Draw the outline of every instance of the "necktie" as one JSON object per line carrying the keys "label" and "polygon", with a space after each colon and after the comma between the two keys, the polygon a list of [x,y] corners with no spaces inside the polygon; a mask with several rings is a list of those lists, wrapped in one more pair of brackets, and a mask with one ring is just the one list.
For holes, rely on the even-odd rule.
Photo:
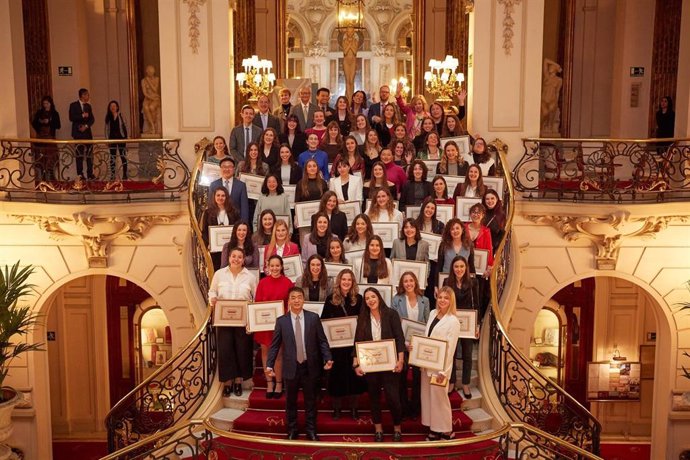
{"label": "necktie", "polygon": [[245,148],[243,153],[246,154],[248,146],[250,142],[250,138],[249,127],[246,127],[245,130]]}
{"label": "necktie", "polygon": [[308,107],[307,105],[303,105],[303,110],[305,122],[308,123]]}
{"label": "necktie", "polygon": [[297,362],[301,364],[305,361],[304,344],[303,344],[301,323],[300,319],[302,315],[297,315],[295,322],[295,328],[296,352]]}
{"label": "necktie", "polygon": [[230,191],[229,188],[228,184],[229,182],[226,178],[224,181],[224,186],[228,191],[228,192]]}
{"label": "necktie", "polygon": [[267,129],[267,119],[268,115],[267,114],[263,114],[261,115],[262,121],[262,123],[264,130]]}

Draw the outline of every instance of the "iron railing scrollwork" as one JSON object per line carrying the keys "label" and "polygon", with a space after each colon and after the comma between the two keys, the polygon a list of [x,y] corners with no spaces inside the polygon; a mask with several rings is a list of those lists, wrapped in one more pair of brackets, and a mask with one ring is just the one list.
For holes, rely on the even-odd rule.
{"label": "iron railing scrollwork", "polygon": [[[189,186],[191,172],[178,153],[179,139],[82,140],[23,139],[0,139],[0,192],[4,192],[6,200],[54,202],[110,202],[144,200],[178,199],[183,197]],[[90,157],[93,164],[93,178],[77,176],[75,163],[81,158],[85,165]],[[86,176],[89,169],[85,166],[82,174]],[[122,147],[122,158],[118,146]],[[123,157],[126,162],[126,169],[123,163]]]}
{"label": "iron railing scrollwork", "polygon": [[[511,261],[511,238],[514,209],[513,199],[514,195],[511,175],[506,170],[506,233],[497,251],[491,278],[491,307],[489,311],[489,363],[493,388],[500,403],[513,422],[522,422],[533,426],[587,451],[598,454],[601,430],[601,425],[592,414],[564,390],[542,374],[510,339],[503,324],[499,303],[502,299]],[[498,154],[503,158],[501,164],[506,168],[505,149],[498,149]]]}
{"label": "iron railing scrollwork", "polygon": [[662,201],[690,199],[690,139],[589,139],[527,138],[522,141],[525,153],[512,171],[516,189],[530,199],[561,199],[604,201]]}
{"label": "iron railing scrollwork", "polygon": [[203,240],[199,222],[201,222],[203,212],[206,208],[207,202],[208,187],[201,184],[201,168],[206,156],[207,150],[212,144],[207,138],[203,138],[194,146],[197,156],[197,160],[192,175],[192,181],[189,190],[188,208],[190,215],[190,220],[192,232],[192,261],[197,284],[204,299],[208,302],[208,292],[213,274],[213,265],[210,254]]}
{"label": "iron railing scrollwork", "polygon": [[[217,367],[217,354],[215,330],[212,324],[211,310],[207,308],[203,325],[186,346],[115,405],[106,418],[109,451],[114,452],[185,421],[191,417],[204,401],[214,381]],[[192,218],[191,233],[194,270],[202,298],[207,299],[209,280],[213,273],[210,256],[201,237],[201,232],[196,218]],[[189,190],[190,195],[198,189],[198,167],[201,161],[200,155],[193,176],[193,183]],[[197,211],[194,200],[190,197],[188,203],[190,216],[196,217]]]}

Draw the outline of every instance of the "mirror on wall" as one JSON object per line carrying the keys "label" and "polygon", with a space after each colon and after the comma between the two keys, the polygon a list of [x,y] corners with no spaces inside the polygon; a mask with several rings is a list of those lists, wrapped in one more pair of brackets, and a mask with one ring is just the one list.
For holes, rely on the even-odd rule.
{"label": "mirror on wall", "polygon": [[141,382],[154,372],[168,360],[172,357],[172,337],[169,322],[165,314],[159,306],[155,305],[144,310],[139,319],[139,323],[135,325],[138,330],[137,338],[139,342],[138,350],[137,381]]}
{"label": "mirror on wall", "polygon": [[543,307],[539,312],[536,319],[531,340],[529,356],[535,366],[539,368],[541,372],[555,383],[562,386],[564,379],[565,353],[566,326],[565,321],[558,312],[548,307]]}

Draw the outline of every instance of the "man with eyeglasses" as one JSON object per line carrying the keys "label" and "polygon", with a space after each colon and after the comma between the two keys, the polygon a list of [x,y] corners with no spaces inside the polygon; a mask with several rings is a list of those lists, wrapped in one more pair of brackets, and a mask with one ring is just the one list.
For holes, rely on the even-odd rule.
{"label": "man with eyeglasses", "polygon": [[249,206],[246,186],[245,183],[239,180],[234,180],[236,163],[233,158],[227,157],[220,160],[221,177],[210,184],[208,195],[207,203],[211,203],[216,189],[222,186],[226,188],[230,194],[230,198],[233,204],[240,212],[241,219],[250,224],[249,215]]}

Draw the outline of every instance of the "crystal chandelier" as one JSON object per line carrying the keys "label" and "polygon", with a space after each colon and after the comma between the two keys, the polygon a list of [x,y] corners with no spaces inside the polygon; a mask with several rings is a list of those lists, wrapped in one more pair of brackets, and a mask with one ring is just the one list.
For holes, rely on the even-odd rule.
{"label": "crystal chandelier", "polygon": [[458,94],[461,88],[461,84],[464,80],[464,74],[455,72],[459,64],[458,59],[447,54],[444,61],[440,61],[432,59],[429,62],[430,70],[425,72],[424,77],[426,90],[436,97],[436,102],[440,103],[447,110],[452,102],[452,98]]}
{"label": "crystal chandelier", "polygon": [[252,57],[243,59],[242,64],[244,71],[237,73],[236,78],[239,90],[242,95],[250,95],[248,100],[252,105],[256,105],[259,97],[265,95],[269,95],[272,91],[276,77],[271,71],[273,63],[270,60],[260,59],[255,54]]}

